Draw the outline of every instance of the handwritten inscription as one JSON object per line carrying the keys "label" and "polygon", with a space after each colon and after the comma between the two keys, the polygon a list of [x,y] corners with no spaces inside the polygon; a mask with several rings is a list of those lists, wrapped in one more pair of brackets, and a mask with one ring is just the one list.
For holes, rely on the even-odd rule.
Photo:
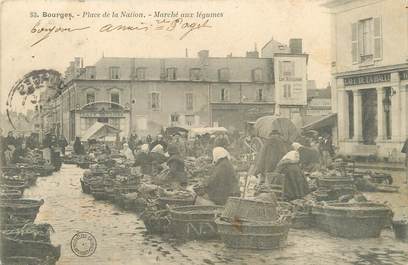
{"label": "handwritten inscription", "polygon": [[[178,40],[182,40],[188,36],[192,32],[205,28],[209,28],[213,27],[209,24],[209,19],[198,21],[200,22],[179,18],[174,19],[157,19],[150,23],[146,22],[141,22],[133,24],[115,24],[109,23],[96,28],[98,32],[102,33],[119,32],[133,32],[140,31],[138,32],[157,31],[169,31],[169,32],[178,30],[182,32]],[[61,26],[53,25],[43,25],[41,19],[35,23],[30,32],[40,37],[35,42],[31,44],[31,47],[49,38],[53,35],[59,33],[68,33],[92,29],[92,26],[75,27],[59,25]]]}

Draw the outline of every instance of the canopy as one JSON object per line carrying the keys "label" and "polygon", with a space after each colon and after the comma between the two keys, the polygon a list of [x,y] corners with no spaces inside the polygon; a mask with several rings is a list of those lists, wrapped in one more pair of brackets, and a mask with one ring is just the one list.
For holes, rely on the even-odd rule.
{"label": "canopy", "polygon": [[306,131],[309,130],[317,130],[321,129],[325,127],[334,127],[337,121],[337,115],[338,114],[334,113],[326,116],[325,116],[318,120],[308,124],[305,126],[301,129]]}
{"label": "canopy", "polygon": [[209,134],[226,133],[227,131],[227,129],[223,127],[204,127],[202,128],[192,128],[190,131],[190,136],[193,137],[200,135]]}
{"label": "canopy", "polygon": [[277,130],[281,135],[285,141],[291,143],[295,141],[300,135],[296,127],[290,119],[281,117],[273,116],[265,116],[260,118],[256,121],[254,125],[255,135],[262,138],[269,138],[272,131]]}
{"label": "canopy", "polygon": [[107,137],[112,138],[110,137],[114,136],[121,131],[120,130],[108,124],[99,122],[96,122],[84,133],[81,140],[86,141],[90,139],[99,139]]}
{"label": "canopy", "polygon": [[183,134],[187,134],[188,132],[188,130],[182,127],[178,127],[174,126],[175,127],[170,127],[166,128],[165,133],[167,135],[169,135],[172,136],[170,135],[181,134],[179,135]]}

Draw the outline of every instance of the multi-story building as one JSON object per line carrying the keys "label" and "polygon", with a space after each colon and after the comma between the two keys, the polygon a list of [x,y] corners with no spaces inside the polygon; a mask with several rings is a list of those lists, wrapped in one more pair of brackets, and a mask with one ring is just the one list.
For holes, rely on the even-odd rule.
{"label": "multi-story building", "polygon": [[[272,41],[262,49],[263,57],[259,57],[257,50],[248,52],[246,57],[210,57],[208,50],[201,50],[196,58],[131,58],[103,57],[93,66],[83,66],[82,58],[75,58],[66,71],[66,87],[61,94],[49,104],[57,107],[52,112],[61,132],[71,140],[76,136],[81,136],[97,121],[109,124],[120,129],[123,137],[133,132],[143,135],[159,132],[163,127],[174,126],[191,127],[214,126],[223,126],[229,129],[243,129],[247,120],[253,120],[264,115],[269,115],[275,112],[276,98],[282,94],[287,103],[302,106],[306,104],[306,91],[301,91],[306,80],[306,55],[301,52],[301,42],[297,41],[296,53],[292,53],[290,47],[272,52],[277,42]],[[279,76],[278,84],[284,83],[285,92],[276,91],[277,82],[275,76]],[[298,98],[304,94],[304,99]]]}
{"label": "multi-story building", "polygon": [[408,11],[405,0],[330,0],[325,3],[326,7],[330,9],[332,18],[331,22],[332,32],[331,36],[332,56],[332,108],[338,115],[338,143],[341,153],[359,155],[376,155],[382,157],[395,157],[400,155],[401,145],[408,135],[407,97],[408,89]]}

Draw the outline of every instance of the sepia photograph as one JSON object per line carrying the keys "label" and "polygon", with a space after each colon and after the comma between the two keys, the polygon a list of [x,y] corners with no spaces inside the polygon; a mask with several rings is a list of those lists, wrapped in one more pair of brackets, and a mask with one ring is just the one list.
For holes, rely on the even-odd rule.
{"label": "sepia photograph", "polygon": [[0,265],[270,265],[408,265],[408,0],[22,0],[0,0]]}

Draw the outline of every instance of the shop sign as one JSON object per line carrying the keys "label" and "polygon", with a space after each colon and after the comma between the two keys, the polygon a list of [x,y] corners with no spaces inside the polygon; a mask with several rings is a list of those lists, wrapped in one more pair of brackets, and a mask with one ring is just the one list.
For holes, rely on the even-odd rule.
{"label": "shop sign", "polygon": [[81,112],[80,116],[84,118],[94,118],[105,117],[116,118],[120,118],[124,116],[122,111],[100,111],[98,112]]}
{"label": "shop sign", "polygon": [[385,82],[389,82],[391,79],[391,74],[389,73],[383,73],[385,74],[380,74],[368,75],[364,76],[350,77],[344,78],[344,85],[347,86],[352,86],[366,84],[378,83]]}
{"label": "shop sign", "polygon": [[408,80],[408,69],[407,71],[403,71],[399,73],[400,75],[400,79],[403,80]]}

